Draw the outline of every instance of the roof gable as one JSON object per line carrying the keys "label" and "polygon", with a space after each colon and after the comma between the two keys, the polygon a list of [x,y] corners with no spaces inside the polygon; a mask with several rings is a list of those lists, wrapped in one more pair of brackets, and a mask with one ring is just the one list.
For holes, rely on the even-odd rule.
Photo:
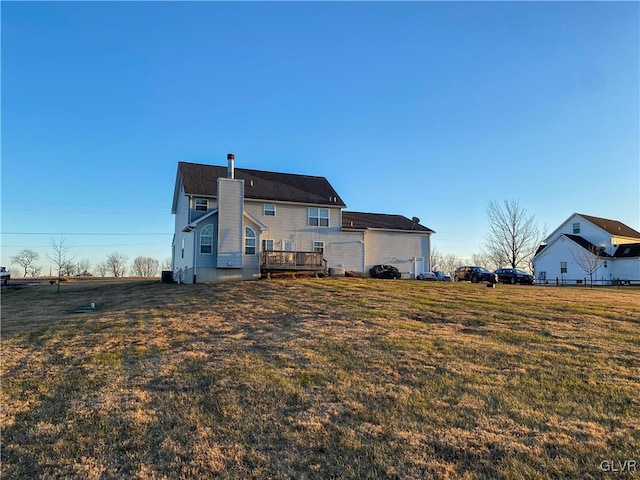
{"label": "roof gable", "polygon": [[576,214],[610,234],[613,235],[640,239],[640,232],[639,232],[619,221],[577,213],[579,214]]}
{"label": "roof gable", "polygon": [[[251,199],[337,206],[338,207],[345,207],[344,203],[338,194],[325,177],[281,173],[247,169],[234,168],[235,179],[245,180],[245,199]],[[217,197],[217,178],[227,177],[227,167],[179,162],[178,169],[178,176],[182,181],[185,194],[194,196]]]}
{"label": "roof gable", "polygon": [[352,212],[342,211],[342,228],[347,229],[360,229],[364,230],[369,228],[380,229],[398,230],[411,231],[425,233],[435,233],[434,231],[401,215],[385,214],[372,213]]}
{"label": "roof gable", "polygon": [[604,250],[590,242],[584,238],[578,235],[570,234],[564,234],[564,236],[570,239],[585,249],[593,253],[600,252],[598,256],[603,257],[610,257],[612,256],[604,251]]}

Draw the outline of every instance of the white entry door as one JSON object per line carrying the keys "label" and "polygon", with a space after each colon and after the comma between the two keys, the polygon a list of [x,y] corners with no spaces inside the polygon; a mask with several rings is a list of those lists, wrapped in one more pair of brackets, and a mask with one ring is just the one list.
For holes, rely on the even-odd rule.
{"label": "white entry door", "polygon": [[414,257],[414,278],[416,278],[420,275],[424,274],[424,257]]}

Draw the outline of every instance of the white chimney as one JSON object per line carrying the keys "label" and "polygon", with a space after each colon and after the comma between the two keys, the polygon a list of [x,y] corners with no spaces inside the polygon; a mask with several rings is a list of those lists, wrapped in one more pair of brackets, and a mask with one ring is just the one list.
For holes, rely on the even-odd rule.
{"label": "white chimney", "polygon": [[229,154],[227,155],[228,165],[228,173],[227,178],[233,179],[235,178],[234,165],[234,158],[235,160],[234,154]]}

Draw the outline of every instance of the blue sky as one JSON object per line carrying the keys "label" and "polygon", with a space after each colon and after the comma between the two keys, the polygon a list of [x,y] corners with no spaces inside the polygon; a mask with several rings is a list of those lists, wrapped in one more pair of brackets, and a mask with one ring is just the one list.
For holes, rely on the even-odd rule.
{"label": "blue sky", "polygon": [[236,154],[236,167],[326,176],[352,210],[416,216],[437,232],[432,239],[439,251],[467,258],[478,251],[486,233],[486,205],[489,200],[516,199],[551,230],[574,212],[613,218],[640,230],[640,4],[636,2],[352,2],[274,3],[171,2],[2,2],[2,253],[3,266],[23,247],[39,251],[46,272],[50,237],[64,235],[77,259],[88,258],[95,264],[115,250],[130,256],[169,257],[173,224],[170,208],[178,160],[225,165],[227,152]]}

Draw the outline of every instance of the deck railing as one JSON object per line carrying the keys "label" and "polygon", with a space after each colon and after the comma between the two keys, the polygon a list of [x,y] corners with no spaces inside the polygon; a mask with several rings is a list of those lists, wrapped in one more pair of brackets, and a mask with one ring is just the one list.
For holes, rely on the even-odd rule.
{"label": "deck railing", "polygon": [[324,270],[326,267],[326,263],[323,258],[323,254],[318,252],[282,251],[263,251],[261,257],[261,268],[264,270]]}

